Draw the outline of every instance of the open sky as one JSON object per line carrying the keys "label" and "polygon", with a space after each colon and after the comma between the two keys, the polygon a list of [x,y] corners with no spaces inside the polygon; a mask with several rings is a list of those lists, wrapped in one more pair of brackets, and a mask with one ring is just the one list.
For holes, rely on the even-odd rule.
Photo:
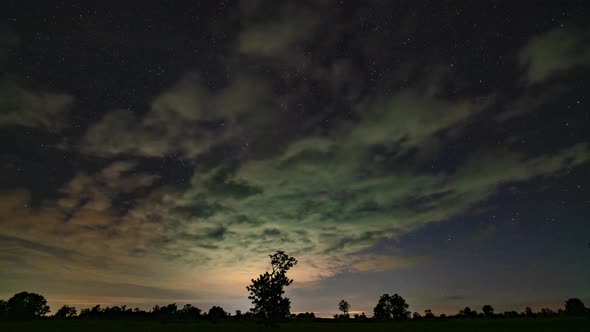
{"label": "open sky", "polygon": [[313,311],[325,316],[336,312],[339,299],[349,300],[352,312],[366,311],[369,316],[381,293],[399,293],[410,303],[410,310],[455,313],[466,305],[478,310],[490,303],[497,311],[560,306],[571,296],[590,302],[590,31],[588,1],[519,2],[515,1],[231,1],[117,2],[5,1],[0,16],[0,299],[24,290],[45,294],[52,307],[126,304],[148,309],[156,304],[191,303],[205,309],[218,304],[229,310],[250,308],[245,286],[268,267],[268,254],[281,249],[300,261],[289,275],[296,280],[287,292],[294,312]]}

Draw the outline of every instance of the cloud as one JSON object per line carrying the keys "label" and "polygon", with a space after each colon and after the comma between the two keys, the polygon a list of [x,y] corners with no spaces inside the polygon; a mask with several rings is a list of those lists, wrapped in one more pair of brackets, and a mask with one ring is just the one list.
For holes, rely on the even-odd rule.
{"label": "cloud", "polygon": [[353,270],[358,271],[370,271],[375,272],[386,271],[408,267],[421,263],[429,258],[422,256],[410,258],[401,257],[385,255],[369,255],[371,256],[364,257],[355,263],[351,266]]}
{"label": "cloud", "polygon": [[2,73],[0,77],[0,127],[9,126],[19,126],[31,128],[38,128],[50,131],[59,131],[67,127],[68,111],[74,100],[73,95],[42,90],[25,86],[20,79],[20,75],[12,64],[20,44],[21,40],[19,36],[11,30],[0,27],[0,69]]}
{"label": "cloud", "polygon": [[84,173],[80,173],[75,176],[61,189],[61,193],[65,195],[55,203],[61,208],[70,223],[82,223],[89,226],[111,225],[116,211],[113,210],[113,202],[117,201],[121,194],[125,194],[133,192],[139,189],[151,186],[158,178],[158,176],[149,174],[138,174],[132,171],[136,164],[131,162],[114,162],[96,174],[92,175],[88,175]]}
{"label": "cloud", "polygon": [[274,112],[275,102],[271,97],[271,88],[266,81],[249,75],[237,75],[223,88],[213,92],[203,86],[196,74],[188,74],[171,88],[163,92],[154,99],[148,112],[143,115],[136,115],[132,110],[117,110],[109,112],[97,123],[90,127],[79,145],[81,151],[88,154],[106,157],[126,154],[145,157],[159,157],[178,154],[185,158],[194,158],[208,151],[211,147],[252,134],[271,124],[278,116]]}
{"label": "cloud", "polygon": [[534,37],[524,46],[519,55],[520,64],[526,67],[526,80],[530,83],[539,83],[547,80],[558,74],[566,72],[576,67],[590,67],[590,47],[588,43],[589,34],[587,30],[565,27],[560,27],[545,32]]}
{"label": "cloud", "polygon": [[41,91],[34,91],[23,87],[13,82],[4,79],[0,79],[0,126],[20,126],[34,128],[39,128],[51,131],[58,131],[67,126],[67,117],[69,109],[74,99],[71,95]]}
{"label": "cloud", "polygon": [[245,18],[245,26],[238,36],[238,49],[240,53],[259,56],[274,56],[283,55],[298,43],[303,42],[310,39],[311,35],[318,25],[319,21],[319,17],[312,11],[299,6],[293,7],[285,5],[281,9],[281,13],[270,20],[266,20],[262,22],[251,22]]}

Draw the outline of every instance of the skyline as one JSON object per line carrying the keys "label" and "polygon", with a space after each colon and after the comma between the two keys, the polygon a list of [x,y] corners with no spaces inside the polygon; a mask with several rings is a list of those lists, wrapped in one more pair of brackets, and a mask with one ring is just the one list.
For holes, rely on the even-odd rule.
{"label": "skyline", "polygon": [[351,313],[370,313],[382,293],[402,294],[413,311],[453,314],[467,306],[479,310],[486,303],[500,311],[563,307],[564,299],[576,297],[590,303],[590,222],[590,148],[588,94],[590,59],[588,8],[580,1],[544,4],[400,2],[203,2],[131,5],[36,4],[33,8],[12,0],[0,26],[0,125],[1,131],[0,224],[0,299],[24,290],[44,294],[53,310],[66,303],[78,307],[125,304],[150,310],[154,305],[191,303],[204,310],[216,304],[231,312],[251,308],[245,286],[268,268],[267,255],[281,249],[300,262],[288,273],[295,281],[287,290],[292,312],[309,312],[332,317],[342,299],[351,303]]}

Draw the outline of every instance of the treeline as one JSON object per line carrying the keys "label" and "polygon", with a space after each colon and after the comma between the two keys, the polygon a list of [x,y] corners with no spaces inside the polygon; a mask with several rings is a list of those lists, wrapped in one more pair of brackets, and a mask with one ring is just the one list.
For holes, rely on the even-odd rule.
{"label": "treeline", "polygon": [[[75,307],[64,305],[51,316],[47,316],[50,309],[44,296],[34,293],[22,292],[15,295],[8,300],[0,300],[0,318],[4,320],[61,319],[82,319],[133,320],[138,319],[167,321],[186,320],[254,320],[259,318],[252,312],[242,313],[239,309],[233,314],[226,312],[221,306],[213,306],[208,311],[204,311],[190,304],[179,307],[174,303],[162,306],[156,305],[150,311],[122,306],[102,307],[98,305],[78,311]],[[553,310],[546,307],[535,313],[529,306],[523,312],[509,311],[501,313],[495,313],[492,305],[484,305],[479,312],[466,307],[454,315],[436,315],[428,309],[422,314],[415,312],[410,315],[409,306],[405,300],[397,294],[391,295],[383,294],[374,309],[373,317],[367,317],[365,313],[352,315],[348,313],[350,306],[347,301],[341,300],[337,307],[344,313],[334,316],[335,319],[356,321],[367,320],[422,320],[474,318],[491,319],[514,318],[540,318],[570,316],[590,316],[590,308],[586,308],[583,302],[577,298],[572,298],[567,300],[563,309]],[[316,320],[315,314],[310,312],[295,314],[288,314],[284,320]]]}

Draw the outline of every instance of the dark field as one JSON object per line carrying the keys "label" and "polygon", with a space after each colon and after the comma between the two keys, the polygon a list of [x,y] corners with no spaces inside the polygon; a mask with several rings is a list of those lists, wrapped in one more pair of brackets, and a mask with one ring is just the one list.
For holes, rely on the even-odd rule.
{"label": "dark field", "polygon": [[[468,319],[436,321],[379,322],[337,322],[327,321],[305,322],[290,322],[281,325],[280,331],[419,331],[529,331],[533,332],[552,331],[590,331],[590,320],[583,318],[548,318],[546,319],[506,319],[488,320],[478,319],[472,320]],[[104,321],[72,320],[68,321],[50,320],[43,321],[17,322],[0,322],[0,331],[4,332],[13,331],[102,331],[110,332],[123,331],[270,331],[276,329],[266,329],[253,322],[222,322],[214,323],[202,321],[194,322],[171,322],[167,323],[148,321]]]}

